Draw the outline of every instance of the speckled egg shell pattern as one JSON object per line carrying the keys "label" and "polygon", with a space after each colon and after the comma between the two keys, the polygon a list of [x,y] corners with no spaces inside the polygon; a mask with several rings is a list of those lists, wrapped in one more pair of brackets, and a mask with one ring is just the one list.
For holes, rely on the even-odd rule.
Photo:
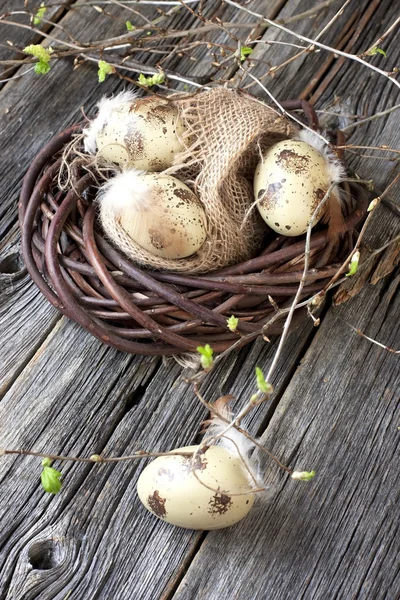
{"label": "speckled egg shell pattern", "polygon": [[179,137],[184,133],[184,127],[178,116],[178,112],[170,103],[151,97],[137,100],[132,103],[127,103],[114,110],[103,127],[97,135],[96,139],[98,151],[104,159],[125,166],[129,165],[141,170],[152,171],[161,171],[171,166],[176,155],[184,149]]}
{"label": "speckled egg shell pattern", "polygon": [[197,197],[184,183],[172,176],[149,173],[141,175],[145,181],[150,183],[147,206],[141,208],[139,217],[137,212],[125,212],[120,219],[121,226],[135,242],[156,256],[173,259],[183,258],[192,255],[200,249],[206,239],[206,219],[204,210]]}
{"label": "speckled egg shell pattern", "polygon": [[[276,232],[287,236],[296,236],[306,232],[311,216],[329,188],[331,182],[328,173],[326,160],[319,152],[305,142],[294,140],[285,140],[273,146],[266,154],[257,166],[254,179],[254,190],[258,208],[265,222]],[[322,217],[321,213],[317,219]]]}
{"label": "speckled egg shell pattern", "polygon": [[[140,476],[137,485],[138,495],[145,507],[158,517],[174,525],[191,529],[209,530],[227,527],[241,520],[250,510],[254,502],[254,493],[236,496],[230,494],[248,491],[250,486],[243,464],[239,458],[232,455],[224,448],[212,446],[201,452],[196,459],[195,467],[197,476],[207,485],[220,491],[213,491],[201,484],[191,472],[191,457],[167,456],[157,458],[146,467]],[[174,450],[174,452],[184,451],[192,452],[199,447],[191,446]]]}

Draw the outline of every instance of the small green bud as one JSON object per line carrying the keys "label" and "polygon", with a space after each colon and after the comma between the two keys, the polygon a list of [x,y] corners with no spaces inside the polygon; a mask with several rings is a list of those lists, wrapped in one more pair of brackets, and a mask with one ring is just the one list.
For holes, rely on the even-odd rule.
{"label": "small green bud", "polygon": [[140,74],[138,78],[138,83],[143,86],[146,87],[151,87],[155,85],[162,84],[165,80],[165,75],[162,71],[161,73],[155,74],[152,76],[147,77],[143,74]]}
{"label": "small green bud", "polygon": [[273,389],[272,385],[267,382],[266,381],[263,374],[262,370],[257,366],[255,369],[256,376],[257,386],[259,390],[260,391],[266,394],[271,394],[273,390]]}
{"label": "small green bud", "polygon": [[42,459],[42,463],[41,463],[43,467],[50,467],[52,463],[52,460],[50,458],[46,457]]}
{"label": "small green bud", "polygon": [[33,24],[35,25],[39,25],[41,22],[47,9],[44,4],[43,2],[42,2],[36,13],[36,14],[33,18]]}
{"label": "small green bud", "polygon": [[129,31],[133,31],[135,28],[129,20],[127,20],[125,24],[126,25],[126,29]]}
{"label": "small green bud", "polygon": [[199,346],[197,347],[197,351],[201,356],[201,364],[204,370],[209,370],[213,365],[213,350],[209,344],[204,345],[206,346]]}
{"label": "small green bud", "polygon": [[373,47],[368,53],[368,55],[373,56],[379,54],[383,55],[386,59],[387,55],[387,53],[382,49],[378,47]]}
{"label": "small green bud", "polygon": [[241,62],[244,62],[248,56],[252,54],[253,53],[253,49],[250,47],[246,46],[242,46],[240,50],[240,55],[239,57]]}
{"label": "small green bud", "polygon": [[349,270],[347,274],[346,272],[346,277],[349,277],[355,275],[358,269],[360,256],[360,252],[356,251],[353,255],[351,259],[351,261],[349,265]]}
{"label": "small green bud", "polygon": [[50,70],[50,64],[51,54],[53,51],[51,47],[47,49],[39,44],[33,44],[24,48],[23,52],[34,57],[38,59],[38,61],[35,65],[34,69],[36,74],[47,74]]}
{"label": "small green bud", "polygon": [[94,454],[90,456],[90,460],[94,462],[100,462],[102,461],[102,457],[101,456],[97,454]]}
{"label": "small green bud", "polygon": [[232,332],[234,332],[238,329],[237,328],[239,321],[240,320],[233,315],[227,319],[227,325],[228,329]]}
{"label": "small green bud", "polygon": [[41,475],[41,483],[44,490],[48,493],[56,494],[61,491],[62,486],[62,482],[60,480],[61,475],[62,477],[62,473],[53,468],[48,466],[44,466]]}
{"label": "small green bud", "polygon": [[315,470],[308,472],[305,471],[303,472],[296,471],[292,473],[291,477],[295,480],[304,481],[308,481],[312,480],[315,476]]}
{"label": "small green bud", "polygon": [[371,212],[377,205],[380,199],[379,197],[375,198],[370,202],[370,203],[368,207],[367,212]]}
{"label": "small green bud", "polygon": [[99,83],[101,83],[105,81],[107,75],[111,74],[116,72],[116,71],[115,67],[114,67],[105,61],[99,59],[98,64],[98,79]]}

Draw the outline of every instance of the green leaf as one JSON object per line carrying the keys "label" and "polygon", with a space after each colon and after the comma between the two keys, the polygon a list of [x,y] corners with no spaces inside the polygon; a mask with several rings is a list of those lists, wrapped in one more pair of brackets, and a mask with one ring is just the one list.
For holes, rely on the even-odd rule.
{"label": "green leaf", "polygon": [[107,75],[111,74],[116,72],[116,71],[115,67],[114,67],[105,61],[99,59],[98,64],[98,79],[99,83],[101,83],[105,81]]}
{"label": "green leaf", "polygon": [[206,346],[199,346],[197,347],[197,351],[201,356],[201,364],[204,370],[207,370],[211,368],[213,364],[213,350],[209,344],[204,345]]}
{"label": "green leaf", "polygon": [[371,56],[377,55],[378,54],[382,55],[386,58],[387,57],[387,53],[382,49],[378,47],[375,47],[371,49],[368,54]]}
{"label": "green leaf", "polygon": [[245,61],[248,56],[252,54],[253,50],[253,48],[245,46],[242,46],[240,50],[240,57],[239,57],[241,62]]}
{"label": "green leaf", "polygon": [[351,261],[349,265],[349,270],[346,274],[346,277],[349,277],[355,275],[358,269],[360,256],[360,252],[356,251],[353,255],[351,259]]}
{"label": "green leaf", "polygon": [[34,69],[37,74],[47,74],[50,70],[50,64],[52,49],[51,47],[45,48],[39,44],[37,45],[30,45],[24,48],[23,52],[34,57],[38,59]]}
{"label": "green leaf", "polygon": [[233,315],[231,315],[227,320],[227,325],[228,329],[232,332],[234,332],[238,329],[237,328],[239,321],[240,320]]}
{"label": "green leaf", "polygon": [[148,77],[144,76],[146,75],[140,74],[138,78],[138,83],[143,86],[146,87],[151,87],[155,85],[162,84],[165,80],[165,73],[161,72]]}
{"label": "green leaf", "polygon": [[50,71],[50,67],[51,68],[49,63],[39,60],[35,65],[34,69],[35,73],[40,74],[46,74]]}
{"label": "green leaf", "polygon": [[315,476],[316,472],[313,470],[314,471],[306,472],[307,471],[302,472],[296,471],[292,473],[291,477],[295,480],[304,481],[308,481],[312,480]]}
{"label": "green leaf", "polygon": [[125,26],[126,24],[126,29],[129,31],[134,31],[135,29],[135,28],[129,20],[127,22],[126,20]]}
{"label": "green leaf", "polygon": [[257,366],[255,369],[257,385],[258,388],[261,392],[270,394],[273,390],[272,385],[267,382],[266,381],[263,374],[262,370]]}
{"label": "green leaf", "polygon": [[41,483],[44,490],[48,493],[57,494],[61,490],[62,486],[62,482],[60,481],[61,473],[55,469],[49,466],[44,466],[41,475]]}
{"label": "green leaf", "polygon": [[42,1],[33,19],[33,24],[35,25],[39,25],[41,22],[47,9]]}

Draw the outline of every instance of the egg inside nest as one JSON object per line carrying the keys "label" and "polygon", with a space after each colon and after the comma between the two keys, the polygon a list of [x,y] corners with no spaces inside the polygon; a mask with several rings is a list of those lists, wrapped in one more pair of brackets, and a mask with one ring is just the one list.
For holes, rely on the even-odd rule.
{"label": "egg inside nest", "polygon": [[[271,147],[262,158],[256,168],[254,179],[254,191],[258,209],[262,217],[269,227],[278,233],[288,236],[297,236],[306,232],[313,214],[333,183],[340,180],[343,176],[344,170],[335,158],[318,143],[319,149],[300,139],[288,139],[280,142]],[[323,207],[315,216],[314,225],[318,222],[326,211]],[[331,194],[335,202],[339,202],[337,191]]]}

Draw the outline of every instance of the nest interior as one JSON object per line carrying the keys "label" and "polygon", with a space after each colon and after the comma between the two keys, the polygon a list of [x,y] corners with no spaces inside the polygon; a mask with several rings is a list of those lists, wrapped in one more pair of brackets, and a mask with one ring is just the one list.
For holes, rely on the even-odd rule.
{"label": "nest interior", "polygon": [[[34,160],[24,179],[20,202],[20,223],[22,234],[22,252],[29,273],[47,299],[66,316],[77,322],[103,342],[125,352],[146,355],[175,355],[195,351],[199,345],[210,344],[216,352],[224,351],[234,344],[242,346],[261,334],[280,334],[283,320],[276,319],[276,307],[287,308],[293,301],[304,270],[304,237],[290,238],[270,232],[265,238],[258,256],[219,270],[200,275],[146,269],[137,265],[109,243],[98,226],[94,199],[96,190],[94,173],[77,166],[72,169],[70,187],[64,190],[58,187],[62,151],[82,126],[76,125],[53,138]],[[301,299],[308,298],[324,288],[353,247],[355,238],[354,228],[366,213],[369,198],[361,186],[344,182],[343,186],[346,199],[345,233],[333,242],[326,228],[318,226],[311,235],[309,268]],[[317,120],[311,108],[303,103],[285,102],[286,109],[302,107],[310,124],[316,128]],[[233,314],[239,319],[237,330],[233,332],[227,328],[227,318]],[[307,315],[299,309],[292,324],[297,325]]]}

